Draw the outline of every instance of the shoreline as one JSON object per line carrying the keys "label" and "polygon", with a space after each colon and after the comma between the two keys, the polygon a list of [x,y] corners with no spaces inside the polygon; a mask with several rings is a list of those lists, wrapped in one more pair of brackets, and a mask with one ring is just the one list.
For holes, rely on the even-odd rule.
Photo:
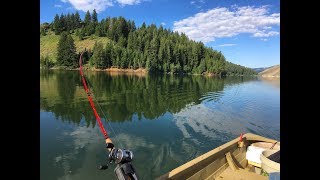
{"label": "shoreline", "polygon": [[[133,69],[125,68],[127,69],[114,68],[114,67],[103,69],[98,69],[90,67],[87,67],[83,66],[83,70],[92,71],[103,71],[111,73],[119,73],[142,74],[147,74],[149,71],[144,68]],[[78,70],[81,68],[76,68],[60,67],[51,67],[53,68],[49,68],[49,70]],[[42,69],[41,66],[40,69]]]}
{"label": "shoreline", "polygon": [[280,75],[258,75],[258,77],[260,77],[262,79],[280,79]]}
{"label": "shoreline", "polygon": [[[112,75],[128,74],[133,75],[145,76],[145,75],[149,74],[149,71],[147,69],[143,68],[134,69],[128,68],[123,69],[114,67],[103,69],[99,69],[92,67],[83,66],[83,70],[95,72],[97,72],[97,71],[110,73]],[[172,73],[168,72],[166,73],[162,73],[160,74],[185,75],[192,75],[208,77],[222,77],[217,74],[205,72],[201,74],[194,73],[196,74],[188,73]],[[77,71],[81,68],[70,68],[61,66],[59,67],[52,67],[47,70],[68,70]],[[40,69],[46,69],[41,67],[40,67]],[[251,75],[254,76],[260,76],[258,75]],[[244,76],[242,75],[237,75],[240,76]],[[230,75],[233,76],[235,75]]]}
{"label": "shoreline", "polygon": [[111,67],[111,68],[104,69],[103,71],[109,72],[112,73],[136,73],[143,74],[147,74],[149,71],[144,68],[132,69],[128,69],[130,68],[123,69]]}

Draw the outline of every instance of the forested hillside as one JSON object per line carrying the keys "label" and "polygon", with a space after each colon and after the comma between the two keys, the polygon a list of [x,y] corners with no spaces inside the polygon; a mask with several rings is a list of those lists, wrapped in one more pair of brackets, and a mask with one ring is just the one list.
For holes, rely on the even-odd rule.
{"label": "forested hillside", "polygon": [[98,69],[104,69],[114,67],[124,69],[133,69],[144,68],[151,72],[176,73],[208,74],[221,75],[230,75],[234,74],[239,75],[248,75],[257,74],[252,70],[245,67],[228,62],[222,53],[207,47],[201,42],[197,42],[190,39],[183,33],[174,32],[161,26],[157,27],[155,24],[147,25],[144,22],[140,27],[136,27],[135,22],[121,17],[107,17],[99,22],[97,18],[97,14],[94,10],[92,14],[88,11],[85,16],[84,20],[81,20],[79,13],[63,15],[56,15],[52,23],[44,23],[40,25],[40,37],[41,63],[43,67],[49,68],[54,66],[75,68],[78,67],[78,59],[81,51],[85,51],[84,56],[85,63],[89,66]]}

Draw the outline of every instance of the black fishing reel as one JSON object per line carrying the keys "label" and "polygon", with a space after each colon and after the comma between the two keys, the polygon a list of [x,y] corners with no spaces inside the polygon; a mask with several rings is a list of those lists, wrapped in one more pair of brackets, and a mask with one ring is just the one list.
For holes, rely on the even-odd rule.
{"label": "black fishing reel", "polygon": [[[124,149],[122,149],[112,148],[108,156],[108,163],[116,163],[117,165],[114,171],[116,176],[118,180],[138,180],[138,178],[135,170],[131,162],[132,162],[133,158],[133,154],[132,151]],[[108,168],[108,165],[102,165],[98,168],[101,170],[103,170]]]}
{"label": "black fishing reel", "polygon": [[121,164],[129,162],[131,162],[133,158],[133,154],[132,151],[124,149],[119,149],[113,148],[109,154],[109,162],[115,162],[117,164]]}

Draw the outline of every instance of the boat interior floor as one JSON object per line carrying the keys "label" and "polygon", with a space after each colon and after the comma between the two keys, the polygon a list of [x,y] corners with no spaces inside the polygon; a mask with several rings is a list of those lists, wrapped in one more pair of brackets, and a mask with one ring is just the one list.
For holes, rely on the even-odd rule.
{"label": "boat interior floor", "polygon": [[267,180],[268,178],[269,177],[259,175],[254,172],[247,170],[249,169],[243,169],[233,170],[231,169],[233,168],[229,167],[223,171],[216,179],[233,180]]}

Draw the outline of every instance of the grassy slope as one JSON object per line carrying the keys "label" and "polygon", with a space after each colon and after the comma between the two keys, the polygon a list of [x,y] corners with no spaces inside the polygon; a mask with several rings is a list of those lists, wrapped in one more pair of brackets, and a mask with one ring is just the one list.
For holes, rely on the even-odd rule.
{"label": "grassy slope", "polygon": [[263,76],[268,77],[280,77],[280,65],[276,65],[274,66],[273,66],[259,73],[259,75],[265,77]]}
{"label": "grassy slope", "polygon": [[[57,51],[57,46],[59,39],[60,36],[58,35],[54,35],[54,33],[49,32],[48,35],[40,37],[40,56],[46,56],[46,55],[55,62],[56,61]],[[110,41],[107,37],[99,37],[93,36],[87,37],[86,36],[84,40],[80,41],[78,37],[74,35],[72,35],[73,39],[74,39],[77,51],[78,52],[82,51],[85,48],[90,49],[92,50],[94,45],[96,41],[101,42],[104,44],[105,44]]]}

